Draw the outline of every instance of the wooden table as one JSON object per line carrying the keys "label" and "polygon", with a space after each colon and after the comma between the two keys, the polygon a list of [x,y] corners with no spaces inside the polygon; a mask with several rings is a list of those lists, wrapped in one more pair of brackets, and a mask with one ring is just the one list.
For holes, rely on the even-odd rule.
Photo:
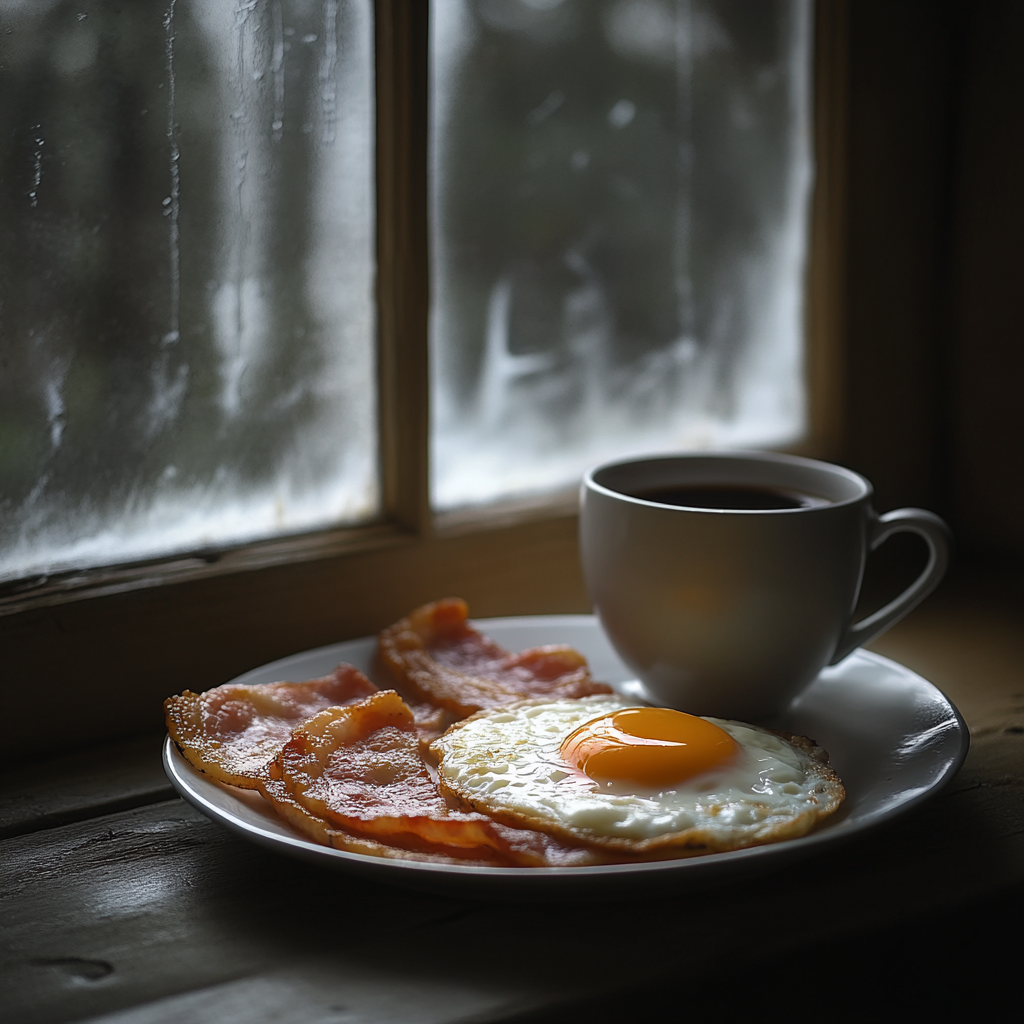
{"label": "wooden table", "polygon": [[159,765],[160,737],[144,737],[3,774],[0,792],[0,1020],[11,1021],[207,1022],[528,1021],[682,1019],[696,1012],[722,1019],[849,1019],[944,1018],[960,1001],[977,1015],[1004,998],[1020,1003],[1019,967],[1024,901],[1024,611],[1015,584],[970,577],[946,588],[874,647],[933,680],[957,703],[972,729],[972,750],[952,786],[917,810],[840,849],[765,875],[686,895],[568,904],[503,903],[418,894],[349,878],[267,853],[225,831],[173,796]]}

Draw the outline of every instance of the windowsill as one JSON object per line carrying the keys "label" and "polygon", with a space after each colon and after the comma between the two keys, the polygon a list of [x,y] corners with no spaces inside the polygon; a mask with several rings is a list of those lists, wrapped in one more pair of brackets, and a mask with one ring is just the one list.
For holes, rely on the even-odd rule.
{"label": "windowsill", "polygon": [[412,538],[410,531],[385,523],[361,526],[268,540],[227,549],[204,551],[119,565],[68,570],[0,583],[0,617],[31,609],[166,585],[335,557],[357,551],[365,551],[409,542]]}
{"label": "windowsill", "polygon": [[[328,559],[410,544],[417,539],[413,530],[385,522],[254,542],[228,549],[202,551],[123,564],[35,574],[26,578],[0,581],[0,617],[40,608],[134,591]],[[511,528],[551,520],[564,520],[576,516],[579,490],[574,486],[562,490],[441,513],[433,517],[430,533],[442,539]]]}

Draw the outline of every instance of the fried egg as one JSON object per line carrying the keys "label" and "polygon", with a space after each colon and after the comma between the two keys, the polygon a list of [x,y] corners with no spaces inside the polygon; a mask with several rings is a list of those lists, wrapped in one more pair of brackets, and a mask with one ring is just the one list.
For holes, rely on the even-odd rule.
{"label": "fried egg", "polygon": [[576,699],[530,701],[479,713],[454,725],[432,745],[442,790],[462,804],[511,825],[542,830],[577,843],[639,854],[674,856],[736,849],[803,835],[838,807],[846,794],[838,777],[827,764],[827,755],[807,740],[732,721],[696,717],[669,709],[640,707],[617,695],[598,695]]}

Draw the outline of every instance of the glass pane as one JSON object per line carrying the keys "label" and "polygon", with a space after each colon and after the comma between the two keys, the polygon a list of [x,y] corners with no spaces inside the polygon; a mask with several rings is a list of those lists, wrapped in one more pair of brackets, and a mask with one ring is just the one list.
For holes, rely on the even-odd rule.
{"label": "glass pane", "polygon": [[433,502],[441,509],[571,484],[594,461],[644,451],[725,446],[775,446],[798,440],[805,428],[802,327],[812,165],[810,131],[810,2],[793,0],[436,0],[433,7],[432,157],[434,218],[433,403]]}
{"label": "glass pane", "polygon": [[0,0],[0,578],[73,566],[115,562],[364,520],[378,510],[375,370],[372,9],[370,0]]}

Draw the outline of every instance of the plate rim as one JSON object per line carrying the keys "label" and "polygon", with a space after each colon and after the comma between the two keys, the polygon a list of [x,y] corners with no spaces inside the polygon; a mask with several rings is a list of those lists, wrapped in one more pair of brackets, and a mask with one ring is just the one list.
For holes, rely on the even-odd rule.
{"label": "plate rim", "polygon": [[[515,889],[541,889],[546,896],[554,884],[591,886],[598,881],[644,882],[667,876],[678,881],[701,883],[720,875],[732,875],[813,854],[824,847],[836,846],[900,817],[941,792],[961,769],[970,747],[970,731],[954,702],[936,685],[893,659],[858,647],[846,660],[857,658],[894,671],[935,692],[950,711],[958,733],[959,747],[941,775],[931,783],[878,813],[869,814],[841,829],[820,829],[793,840],[732,851],[656,861],[597,865],[530,867],[445,864],[378,857],[326,847],[299,836],[280,835],[248,822],[210,801],[192,782],[202,782],[231,794],[231,788],[206,777],[185,760],[169,735],[165,737],[162,754],[163,768],[176,792],[205,816],[249,840],[282,853],[336,868],[351,868],[354,873],[377,876],[380,880],[420,888],[443,888],[448,891],[462,883],[484,884],[497,888],[515,882]],[[576,625],[601,629],[596,615],[557,615],[511,616],[472,620],[476,625],[486,628],[525,624]],[[376,639],[368,635],[300,651],[253,668],[227,681],[233,684],[301,658]]]}

